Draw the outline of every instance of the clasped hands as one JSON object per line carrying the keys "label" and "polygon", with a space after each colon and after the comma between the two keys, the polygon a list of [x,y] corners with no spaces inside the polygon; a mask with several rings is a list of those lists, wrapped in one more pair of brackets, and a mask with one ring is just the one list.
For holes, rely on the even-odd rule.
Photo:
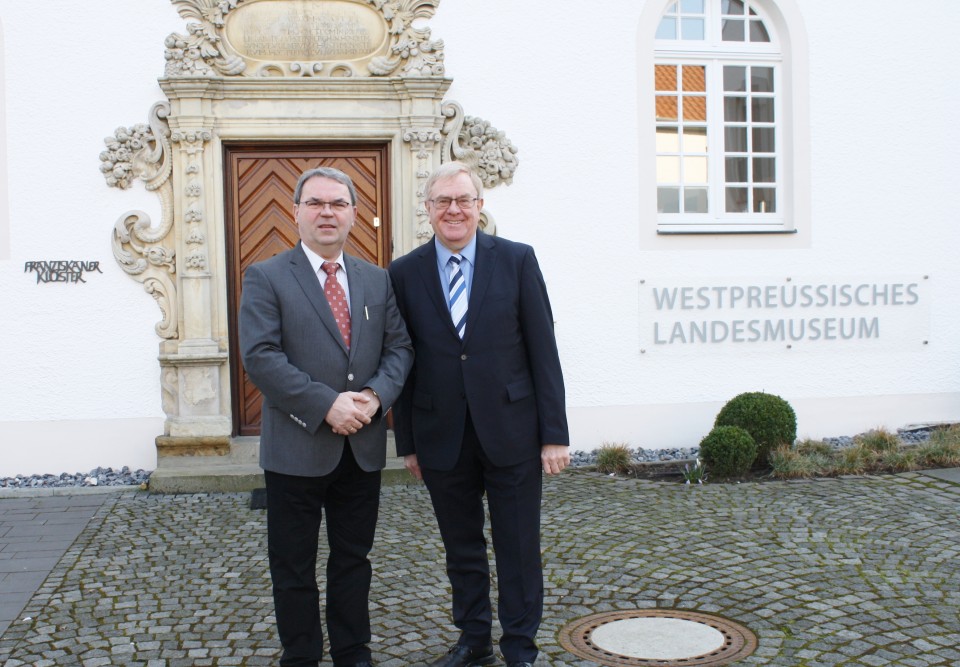
{"label": "clasped hands", "polygon": [[348,436],[354,434],[364,426],[371,423],[373,417],[380,408],[380,401],[371,389],[367,388],[359,392],[348,391],[340,393],[325,417],[325,421],[329,424],[335,434]]}

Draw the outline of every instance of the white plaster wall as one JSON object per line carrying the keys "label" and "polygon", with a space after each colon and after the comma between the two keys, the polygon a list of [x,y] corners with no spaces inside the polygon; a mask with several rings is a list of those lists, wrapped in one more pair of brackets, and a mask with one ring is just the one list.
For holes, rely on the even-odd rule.
{"label": "white plaster wall", "polygon": [[[648,183],[641,187],[639,105],[653,102],[637,85],[639,69],[653,66],[646,50],[638,54],[637,29],[645,4],[636,0],[609,0],[590,14],[583,3],[519,4],[513,0],[443,1],[430,24],[434,38],[444,39],[447,73],[455,79],[448,96],[505,132],[521,151],[516,182],[486,194],[500,234],[535,245],[551,292],[565,372],[574,448],[590,450],[608,440],[649,447],[696,445],[724,401],[743,391],[765,390],[788,398],[799,412],[801,434],[821,436],[930,420],[960,420],[960,313],[954,288],[960,281],[960,227],[951,199],[960,175],[956,159],[960,138],[949,115],[960,106],[960,92],[938,72],[955,70],[959,60],[950,27],[960,24],[960,2],[932,0],[925,6],[926,21],[893,20],[901,4],[890,0],[786,0],[791,12],[802,17],[808,38],[811,224],[793,239],[652,237]],[[126,192],[105,186],[96,157],[115,128],[145,121],[150,105],[164,98],[155,81],[163,72],[163,38],[186,29],[167,0],[141,0],[134,13],[124,0],[62,3],[54,21],[49,5],[0,0],[3,29],[11,259],[0,261],[0,344],[4,348],[0,413],[0,475],[86,469],[100,465],[155,466],[153,438],[162,431],[155,325],[161,314],[152,299],[113,262],[110,233],[118,215],[133,208],[159,215],[158,201],[138,184]],[[788,275],[800,280],[923,281],[923,307],[901,337],[875,345],[765,346],[644,347],[650,328],[649,285],[780,281]],[[98,260],[104,269],[82,285],[40,284],[22,270],[25,261],[56,259]]]}
{"label": "white plaster wall", "polygon": [[[163,97],[155,79],[163,72],[163,37],[184,25],[168,2],[140,2],[135,12],[123,0],[45,4],[0,0],[0,19],[3,25],[7,153],[9,209],[10,258],[0,261],[0,333],[2,392],[0,403],[0,475],[83,471],[98,466],[155,468],[156,458],[153,439],[163,431],[157,356],[159,339],[152,328],[161,316],[154,300],[113,261],[110,242],[113,223],[124,212],[138,207],[158,217],[159,201],[139,184],[126,193],[107,186],[98,169],[103,140],[118,127],[144,122],[151,105]],[[24,262],[36,260],[98,260],[104,272],[85,276],[86,284],[37,284],[35,274],[24,272]]]}

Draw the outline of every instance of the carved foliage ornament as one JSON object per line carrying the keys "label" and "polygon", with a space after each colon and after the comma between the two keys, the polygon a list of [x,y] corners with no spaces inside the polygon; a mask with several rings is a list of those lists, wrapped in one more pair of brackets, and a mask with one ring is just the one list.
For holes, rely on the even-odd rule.
{"label": "carved foliage ornament", "polygon": [[[195,21],[187,24],[187,34],[172,33],[165,40],[166,77],[264,76],[363,76],[441,77],[444,73],[442,40],[430,40],[430,29],[413,26],[414,21],[431,18],[441,0],[329,0],[325,3],[293,0],[289,15],[282,14],[284,0],[271,0],[269,5],[255,6],[264,0],[171,0],[182,18]],[[251,37],[242,54],[228,37],[230,13],[241,14],[248,10],[257,12],[257,16],[275,16],[278,24],[289,20],[291,25],[284,29],[295,33],[283,47],[265,47]],[[339,15],[316,26],[309,24],[310,12],[319,13],[325,11],[325,5],[337,6]],[[364,25],[364,19],[369,18],[372,9],[377,25]],[[256,28],[268,30],[263,21],[258,21]],[[373,49],[373,53],[363,53],[363,44]],[[241,39],[248,37],[247,30],[240,30]],[[380,32],[386,37],[379,41],[375,36]]]}
{"label": "carved foliage ornament", "polygon": [[158,335],[165,339],[177,338],[177,300],[176,288],[172,277],[176,270],[174,250],[163,245],[173,226],[173,195],[171,179],[170,131],[166,119],[170,112],[169,103],[161,102],[152,106],[148,124],[138,124],[129,128],[118,128],[112,136],[104,139],[107,149],[100,154],[101,168],[108,186],[123,189],[131,187],[134,179],[142,180],[147,190],[158,192],[161,202],[161,222],[156,227],[144,211],[129,211],[120,216],[114,225],[112,244],[114,258],[123,270],[143,284],[145,290],[155,298],[164,318],[155,327]]}

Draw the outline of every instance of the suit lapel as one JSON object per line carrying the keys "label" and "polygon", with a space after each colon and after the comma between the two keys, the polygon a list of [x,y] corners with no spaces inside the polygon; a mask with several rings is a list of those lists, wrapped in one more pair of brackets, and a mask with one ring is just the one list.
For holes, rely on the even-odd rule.
{"label": "suit lapel", "polygon": [[[319,278],[314,271],[299,242],[296,247],[291,250],[290,259],[292,272],[295,278],[324,325],[346,353],[347,351],[335,319],[326,297],[321,287]],[[351,296],[353,293],[353,287],[351,283]],[[351,339],[356,335],[352,332]],[[348,280],[353,276],[348,275]]]}
{"label": "suit lapel", "polygon": [[357,349],[357,345],[365,319],[365,289],[363,276],[359,261],[354,257],[344,254],[344,262],[349,286],[351,309],[351,352]]}
{"label": "suit lapel", "polygon": [[435,240],[432,239],[418,250],[418,265],[420,276],[424,283],[426,292],[431,301],[434,305],[441,319],[453,336],[458,336],[453,324],[447,302],[447,297],[440,281],[437,264],[438,260],[436,251]]}
{"label": "suit lapel", "polygon": [[497,251],[496,244],[493,238],[478,230],[477,234],[476,257],[470,295],[468,303],[464,344],[468,341],[476,328],[470,323],[478,321],[481,306],[488,287],[495,272],[497,257]]}

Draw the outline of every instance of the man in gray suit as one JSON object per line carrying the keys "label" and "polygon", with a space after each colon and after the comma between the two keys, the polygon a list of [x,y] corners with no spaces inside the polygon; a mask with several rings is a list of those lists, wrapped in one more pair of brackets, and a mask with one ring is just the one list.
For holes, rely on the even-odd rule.
{"label": "man in gray suit", "polygon": [[368,555],[373,543],[379,503],[380,473],[385,464],[386,429],[383,417],[400,392],[413,361],[412,347],[396,303],[387,271],[343,253],[343,246],[356,218],[356,192],[350,177],[337,169],[319,168],[304,172],[295,188],[293,209],[301,240],[294,248],[245,270],[239,320],[240,345],[245,369],[263,395],[260,461],[266,480],[269,559],[279,637],[284,648],[280,665],[317,667],[324,653],[316,572],[318,536],[324,510],[330,554],[326,567],[326,617],[330,651],[335,667],[368,667],[371,663],[368,599],[372,570]]}

